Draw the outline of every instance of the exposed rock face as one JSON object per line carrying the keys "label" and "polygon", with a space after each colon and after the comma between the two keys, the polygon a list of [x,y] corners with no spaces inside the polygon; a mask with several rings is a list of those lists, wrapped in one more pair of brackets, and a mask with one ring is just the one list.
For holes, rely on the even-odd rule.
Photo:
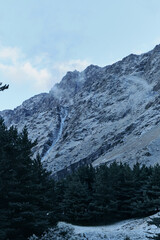
{"label": "exposed rock face", "polygon": [[97,66],[92,65],[88,67],[82,72],[75,71],[67,73],[60,83],[55,85],[48,94],[44,93],[37,95],[26,101],[20,106],[13,110],[5,110],[0,113],[5,120],[7,126],[16,125],[20,131],[26,124],[31,139],[38,139],[38,144],[34,150],[35,155],[38,151],[41,155],[44,166],[55,174],[64,175],[68,171],[86,163],[91,163],[95,166],[101,164],[116,161],[126,162],[131,165],[137,162],[143,163],[148,165],[160,162],[160,98],[159,94],[160,88],[160,44],[151,51],[145,54],[139,55],[131,55],[112,65],[101,68]]}

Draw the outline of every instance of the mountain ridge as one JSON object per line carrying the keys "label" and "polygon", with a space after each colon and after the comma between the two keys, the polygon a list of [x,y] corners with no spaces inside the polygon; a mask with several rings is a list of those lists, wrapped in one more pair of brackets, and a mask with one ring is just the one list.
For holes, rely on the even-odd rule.
{"label": "mountain ridge", "polygon": [[[34,155],[38,152],[40,153],[44,166],[55,174],[63,175],[83,164],[91,163],[95,166],[114,161],[128,162],[132,166],[136,161],[150,165],[160,162],[158,155],[160,150],[159,144],[160,142],[160,117],[159,113],[160,107],[160,98],[159,94],[160,86],[160,45],[157,45],[154,49],[146,53],[139,55],[132,54],[111,65],[103,67],[99,67],[95,65],[91,65],[81,72],[76,71],[67,73],[62,79],[60,83],[56,84],[48,93],[43,93],[35,96],[23,102],[22,105],[12,110],[5,110],[0,113],[8,127],[12,125],[17,126],[20,132],[25,124],[28,129],[30,138],[34,140],[38,137],[38,144],[34,150]],[[146,142],[146,138],[151,140]]]}

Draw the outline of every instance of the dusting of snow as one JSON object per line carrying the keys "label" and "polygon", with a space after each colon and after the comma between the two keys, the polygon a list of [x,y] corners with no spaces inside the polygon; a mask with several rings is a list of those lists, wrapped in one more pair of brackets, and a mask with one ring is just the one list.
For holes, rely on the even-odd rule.
{"label": "dusting of snow", "polygon": [[125,240],[127,236],[131,240],[148,240],[148,237],[152,237],[156,234],[160,233],[160,227],[159,229],[156,225],[152,225],[149,223],[153,217],[159,217],[160,215],[158,212],[157,214],[153,215],[153,216],[140,219],[135,219],[127,220],[116,223],[112,225],[101,226],[89,227],[85,227],[68,224],[63,223],[59,222],[59,226],[63,225],[64,227],[66,226],[64,225],[72,227],[74,231],[74,235],[72,235],[78,238],[76,239],[87,240],[85,239],[92,240],[98,240],[102,239],[109,240]]}
{"label": "dusting of snow", "polygon": [[[28,129],[30,138],[34,140],[38,139],[38,144],[34,151],[36,155],[38,151],[42,157],[43,163],[46,168],[54,173],[65,170],[69,170],[71,165],[78,166],[87,163],[91,163],[95,166],[104,163],[109,163],[113,161],[120,161],[128,163],[131,165],[137,161],[149,165],[160,163],[159,153],[160,149],[160,99],[159,95],[160,87],[160,44],[151,51],[147,53],[139,55],[131,54],[115,64],[101,68],[101,67],[91,65],[82,72],[75,71],[67,73],[59,84],[56,84],[49,93],[37,95],[26,101],[20,106],[13,111],[7,110],[0,113],[8,127],[12,125],[18,126],[19,132],[26,125]],[[65,114],[60,114],[57,109],[67,109],[67,119]]]}

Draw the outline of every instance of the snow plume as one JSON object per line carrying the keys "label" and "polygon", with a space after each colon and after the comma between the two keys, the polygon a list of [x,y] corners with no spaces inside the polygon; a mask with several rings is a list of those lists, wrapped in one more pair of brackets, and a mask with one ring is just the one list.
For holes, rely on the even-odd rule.
{"label": "snow plume", "polygon": [[57,76],[57,82],[59,82],[62,78],[68,71],[72,71],[76,70],[78,71],[82,71],[89,65],[91,64],[86,60],[74,59],[76,60],[71,60],[64,62],[55,63],[53,66],[53,70],[56,72]]}
{"label": "snow plume", "polygon": [[63,89],[59,88],[57,84],[55,85],[54,86],[51,90],[50,93],[54,95],[54,98],[58,100],[63,96],[63,91],[64,93]]}
{"label": "snow plume", "polygon": [[58,70],[59,70],[59,72],[63,73],[63,75],[68,71],[75,71],[73,70],[83,71],[89,64],[90,63],[86,60],[74,59],[76,60],[71,60],[64,62],[59,63],[54,65],[53,67]]}

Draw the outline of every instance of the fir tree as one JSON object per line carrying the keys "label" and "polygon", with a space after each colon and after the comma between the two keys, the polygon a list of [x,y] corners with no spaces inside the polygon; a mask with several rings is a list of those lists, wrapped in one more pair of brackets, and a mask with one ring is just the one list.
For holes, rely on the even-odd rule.
{"label": "fir tree", "polygon": [[[110,200],[114,198],[113,195],[115,193],[113,193],[111,185],[109,183],[109,171],[108,167],[104,166],[100,166],[102,167],[97,168],[95,176],[95,182],[93,186],[94,191],[93,192],[93,200],[91,204],[90,204],[92,207],[92,212],[93,218],[95,223],[103,223],[109,220],[110,218],[111,209],[110,204]],[[113,216],[113,211],[112,213],[112,218]]]}
{"label": "fir tree", "polygon": [[42,167],[39,156],[36,160],[32,160],[32,148],[35,144],[28,139],[28,134],[25,127],[21,134],[18,134],[17,129],[13,127],[7,130],[2,120],[0,120],[0,215],[4,217],[0,217],[0,239],[4,240],[8,239],[11,240],[24,240],[34,233],[39,235],[50,226],[56,222],[53,217],[54,207],[54,184],[49,175]]}
{"label": "fir tree", "polygon": [[86,183],[87,182],[82,183],[79,178],[78,175],[75,174],[71,179],[70,177],[70,181],[67,181],[67,185],[65,190],[64,197],[61,204],[61,208],[64,216],[64,220],[72,223],[81,224],[88,224],[90,219],[90,215],[89,206],[91,200],[89,191],[88,186]]}
{"label": "fir tree", "polygon": [[91,167],[85,167],[79,168],[76,172],[60,182],[56,184],[56,193],[58,205],[59,216],[61,220],[73,223],[87,225],[102,224],[111,223],[123,219],[138,217],[144,217],[148,215],[153,214],[159,209],[160,201],[159,186],[160,188],[160,169],[159,165],[152,167],[141,166],[138,163],[131,168],[126,164],[118,164],[115,162],[109,166],[104,165],[94,169]]}
{"label": "fir tree", "polygon": [[9,85],[5,84],[6,85],[2,85],[1,81],[0,83],[0,91],[4,91],[4,90],[9,88]]}

